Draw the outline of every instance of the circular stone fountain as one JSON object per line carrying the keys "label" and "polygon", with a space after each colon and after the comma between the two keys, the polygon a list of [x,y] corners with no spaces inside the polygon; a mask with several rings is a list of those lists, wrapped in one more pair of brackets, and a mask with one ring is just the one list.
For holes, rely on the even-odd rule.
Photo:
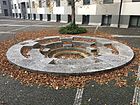
{"label": "circular stone fountain", "polygon": [[14,45],[8,50],[6,55],[8,60],[12,63],[20,67],[22,67],[32,71],[38,71],[50,73],[74,74],[77,73],[88,73],[101,71],[113,69],[119,67],[128,63],[133,59],[134,55],[134,53],[132,49],[124,44],[123,44],[119,42],[103,38],[92,37],[84,36],[67,36],[63,37],[59,36],[52,36],[54,37],[49,37],[39,38],[35,40],[30,40],[24,41]]}

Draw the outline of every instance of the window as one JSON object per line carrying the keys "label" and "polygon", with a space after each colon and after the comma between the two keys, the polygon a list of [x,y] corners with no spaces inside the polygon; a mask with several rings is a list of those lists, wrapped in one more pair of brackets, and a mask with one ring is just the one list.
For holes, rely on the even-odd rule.
{"label": "window", "polygon": [[140,27],[140,16],[130,16],[130,20],[129,25],[131,27]]}
{"label": "window", "polygon": [[61,15],[57,14],[56,17],[56,21],[59,22],[61,21]]}
{"label": "window", "polygon": [[72,3],[71,0],[67,0],[68,5],[69,7]]}
{"label": "window", "polygon": [[39,0],[39,8],[42,8],[42,4],[41,0]]}
{"label": "window", "polygon": [[103,0],[104,5],[105,4],[109,4],[113,3],[113,0]]}
{"label": "window", "polygon": [[83,15],[82,20],[82,24],[88,24],[89,22],[89,15]]}
{"label": "window", "polygon": [[90,4],[90,0],[83,0],[83,5],[89,5]]}
{"label": "window", "polygon": [[32,1],[32,8],[35,8],[35,1]]}
{"label": "window", "polygon": [[5,1],[3,1],[3,5],[7,5],[7,2]]}
{"label": "window", "polygon": [[70,15],[68,15],[68,23],[72,21],[72,16]]}
{"label": "window", "polygon": [[33,19],[36,20],[36,14],[33,14]]}
{"label": "window", "polygon": [[28,15],[28,19],[30,19],[31,18],[29,13]]}
{"label": "window", "polygon": [[28,1],[27,4],[27,8],[30,8],[29,3]]}
{"label": "window", "polygon": [[18,13],[16,13],[16,18],[18,18]]}
{"label": "window", "polygon": [[19,18],[21,18],[21,13],[19,13]]}
{"label": "window", "polygon": [[111,23],[111,21],[112,15],[103,15],[102,18],[102,24],[100,25],[105,25],[109,26]]}
{"label": "window", "polygon": [[50,21],[51,19],[51,14],[47,14],[47,21]]}
{"label": "window", "polygon": [[14,8],[17,9],[16,4],[14,4]]}
{"label": "window", "polygon": [[18,7],[20,10],[20,3],[18,3]]}
{"label": "window", "polygon": [[46,0],[46,6],[49,7],[50,5],[51,0],[50,2],[50,0]]}
{"label": "window", "polygon": [[15,15],[16,14],[12,13],[12,16],[15,17]]}
{"label": "window", "polygon": [[8,10],[6,9],[4,9],[4,15],[7,16],[8,16]]}
{"label": "window", "polygon": [[11,3],[11,7],[13,10],[13,5]]}
{"label": "window", "polygon": [[40,20],[43,20],[43,14],[39,14]]}
{"label": "window", "polygon": [[140,2],[140,0],[132,0],[132,2]]}
{"label": "window", "polygon": [[60,0],[56,0],[56,6],[60,6]]}

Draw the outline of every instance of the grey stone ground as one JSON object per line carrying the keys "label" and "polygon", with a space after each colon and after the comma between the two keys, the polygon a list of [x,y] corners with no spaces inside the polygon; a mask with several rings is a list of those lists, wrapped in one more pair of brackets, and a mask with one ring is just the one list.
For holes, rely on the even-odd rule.
{"label": "grey stone ground", "polygon": [[[14,81],[11,77],[0,74],[0,105],[73,105],[75,100],[76,90],[77,89],[70,88],[72,89],[67,89],[55,90],[51,88],[47,87],[43,87],[33,86],[29,87],[27,86],[21,85],[19,81]],[[114,81],[112,81],[107,85],[102,85],[102,86],[98,84],[93,81],[85,86],[81,103],[81,105],[129,105],[133,98],[134,92],[134,86],[130,86],[134,83],[135,78],[131,78],[131,72],[128,78],[127,77],[129,86],[127,87],[119,88],[115,86],[114,85]],[[8,19],[0,18],[0,39],[1,41],[8,38],[13,37],[16,32],[25,31],[32,31],[37,30],[48,27],[57,27],[62,25],[63,24],[55,23],[51,23],[39,21],[19,20],[12,19]],[[126,29],[120,29],[114,28],[100,27],[99,30],[102,31],[114,34],[127,35],[132,36],[132,37],[122,37],[116,39],[121,40],[125,40],[129,42],[132,46],[140,48],[140,38],[137,38],[133,37],[135,35],[140,36],[140,29],[136,28]],[[94,32],[95,27],[91,27],[87,26],[88,30]]]}

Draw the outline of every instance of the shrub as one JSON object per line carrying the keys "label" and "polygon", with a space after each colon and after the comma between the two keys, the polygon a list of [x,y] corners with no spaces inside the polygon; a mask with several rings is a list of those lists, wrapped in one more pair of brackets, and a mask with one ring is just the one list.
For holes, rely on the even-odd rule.
{"label": "shrub", "polygon": [[86,29],[82,27],[78,27],[78,25],[71,23],[65,27],[61,27],[59,31],[59,33],[64,34],[77,34],[86,33],[88,31]]}

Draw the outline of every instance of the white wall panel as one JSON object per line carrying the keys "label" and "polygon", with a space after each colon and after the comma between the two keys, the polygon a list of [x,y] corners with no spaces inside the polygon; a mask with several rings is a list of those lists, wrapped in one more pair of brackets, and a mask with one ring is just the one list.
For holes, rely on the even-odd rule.
{"label": "white wall panel", "polygon": [[112,4],[99,4],[101,5],[98,4],[97,6],[96,15],[103,15],[107,14],[114,15],[118,15],[119,13],[119,6],[120,8],[119,3],[114,3]]}
{"label": "white wall panel", "polygon": [[45,8],[37,8],[37,13],[40,14],[45,14]]}
{"label": "white wall panel", "polygon": [[53,10],[53,14],[64,14],[64,7],[54,7]]}
{"label": "white wall panel", "polygon": [[19,2],[29,2],[29,0],[19,0]]}
{"label": "white wall panel", "polygon": [[12,13],[16,13],[14,8],[13,10],[12,8]]}
{"label": "white wall panel", "polygon": [[16,12],[21,13],[21,10],[19,9],[16,10],[18,11]]}
{"label": "white wall panel", "polygon": [[96,4],[92,4],[94,5],[87,5],[79,6],[77,9],[77,14],[80,15],[84,15],[82,14],[87,15],[95,15],[96,13]]}
{"label": "white wall panel", "polygon": [[140,15],[140,2],[132,2],[128,3],[123,3],[122,8],[122,15]]}

